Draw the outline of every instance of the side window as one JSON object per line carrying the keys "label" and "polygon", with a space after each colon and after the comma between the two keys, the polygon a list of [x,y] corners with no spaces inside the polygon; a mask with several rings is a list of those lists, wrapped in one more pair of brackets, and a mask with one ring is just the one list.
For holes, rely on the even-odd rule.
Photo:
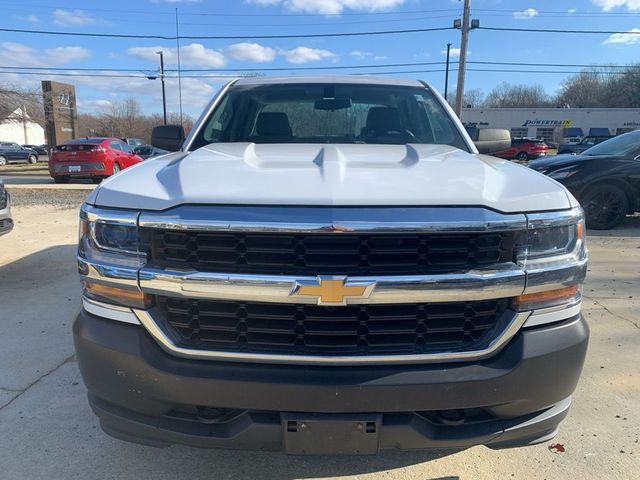
{"label": "side window", "polygon": [[121,151],[122,149],[121,145],[119,144],[122,142],[115,141],[111,141],[110,143],[110,147],[111,149]]}
{"label": "side window", "polygon": [[132,149],[131,148],[128,144],[123,142],[119,142],[120,146],[120,149],[128,153],[132,153]]}
{"label": "side window", "polygon": [[214,143],[220,140],[223,131],[227,127],[231,120],[233,113],[232,105],[227,106],[230,95],[227,94],[216,108],[214,114],[209,121],[203,133],[204,139],[210,143]]}

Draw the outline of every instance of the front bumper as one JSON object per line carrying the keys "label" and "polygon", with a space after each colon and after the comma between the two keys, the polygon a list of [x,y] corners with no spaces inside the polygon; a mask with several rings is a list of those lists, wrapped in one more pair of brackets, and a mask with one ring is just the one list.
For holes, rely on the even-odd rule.
{"label": "front bumper", "polygon": [[[581,371],[588,342],[588,328],[583,318],[578,315],[552,325],[520,331],[498,355],[479,362],[416,365],[319,367],[315,366],[229,363],[178,358],[164,352],[143,327],[100,318],[82,310],[74,325],[74,339],[81,372],[88,389],[90,402],[105,432],[122,439],[160,446],[179,443],[193,446],[287,451],[287,420],[293,416],[337,421],[375,416],[380,425],[376,449],[412,449],[461,448],[479,444],[500,448],[538,443],[552,437],[566,414]],[[193,413],[208,408],[233,410],[225,417],[212,422]]]}

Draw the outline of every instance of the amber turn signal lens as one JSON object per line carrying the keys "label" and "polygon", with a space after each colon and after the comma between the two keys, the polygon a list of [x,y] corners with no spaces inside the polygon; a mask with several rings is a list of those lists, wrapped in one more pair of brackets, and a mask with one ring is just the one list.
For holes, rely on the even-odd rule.
{"label": "amber turn signal lens", "polygon": [[551,290],[528,294],[524,294],[517,297],[513,298],[513,304],[520,310],[528,310],[561,304],[570,300],[578,296],[581,290],[577,284],[572,286],[559,289]]}
{"label": "amber turn signal lens", "polygon": [[137,290],[132,290],[110,286],[88,282],[84,282],[84,294],[88,297],[96,300],[123,306],[144,309],[151,307],[152,302],[151,296]]}

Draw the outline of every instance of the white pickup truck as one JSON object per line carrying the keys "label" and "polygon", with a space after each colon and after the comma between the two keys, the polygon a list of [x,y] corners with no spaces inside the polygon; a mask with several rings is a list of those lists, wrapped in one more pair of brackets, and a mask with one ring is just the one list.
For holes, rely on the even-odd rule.
{"label": "white pickup truck", "polygon": [[83,285],[83,307],[74,324],[75,349],[91,405],[106,433],[122,439],[159,446],[185,444],[194,446],[285,451],[290,454],[374,454],[383,449],[462,448],[480,443],[496,449],[549,441],[568,411],[587,349],[588,328],[579,311],[587,257],[582,209],[564,186],[530,169],[480,153],[440,94],[422,82],[389,78],[349,77],[248,78],[230,82],[212,100],[186,139],[180,126],[157,127],[152,144],[173,152],[135,166],[103,182],[82,205],[78,263]]}

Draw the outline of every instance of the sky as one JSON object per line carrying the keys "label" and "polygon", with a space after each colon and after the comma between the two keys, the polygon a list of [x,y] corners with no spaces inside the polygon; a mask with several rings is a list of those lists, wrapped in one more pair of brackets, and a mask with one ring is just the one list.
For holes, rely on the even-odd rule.
{"label": "sky", "polygon": [[[458,0],[112,0],[108,2],[91,0],[26,0],[22,2],[0,0],[0,28],[82,33],[176,36],[176,8],[179,32],[182,36],[243,36],[408,30],[452,27],[453,21],[462,15],[462,2]],[[248,39],[180,39],[183,109],[196,117],[219,88],[236,74],[300,75],[322,73],[379,73],[425,80],[442,92],[444,88],[444,61],[447,42],[452,44],[452,61],[457,61],[461,31],[450,28],[440,31],[379,35],[312,38]],[[175,39],[102,38],[6,32],[0,32],[0,85],[38,88],[40,80],[49,79],[76,84],[78,107],[81,112],[100,112],[129,97],[137,98],[145,113],[162,112],[160,80],[148,80],[147,76],[157,76],[159,65],[158,51],[163,50],[167,72],[167,102],[169,111],[178,111],[177,60]],[[543,33],[479,30],[470,33],[468,62],[558,63],[557,67],[510,66],[469,63],[465,89],[481,89],[486,93],[500,82],[542,85],[550,94],[555,93],[569,73],[545,73],[541,71],[576,72],[575,64],[624,64],[640,62],[640,35]],[[472,18],[480,21],[481,27],[500,27],[526,29],[597,30],[640,33],[640,0],[472,0]],[[451,69],[449,89],[456,87],[456,64]],[[426,65],[374,67],[378,65],[434,62]],[[533,72],[517,72],[512,70],[537,70]],[[303,70],[311,67],[323,67],[318,70]],[[46,68],[68,69],[54,72]]]}

